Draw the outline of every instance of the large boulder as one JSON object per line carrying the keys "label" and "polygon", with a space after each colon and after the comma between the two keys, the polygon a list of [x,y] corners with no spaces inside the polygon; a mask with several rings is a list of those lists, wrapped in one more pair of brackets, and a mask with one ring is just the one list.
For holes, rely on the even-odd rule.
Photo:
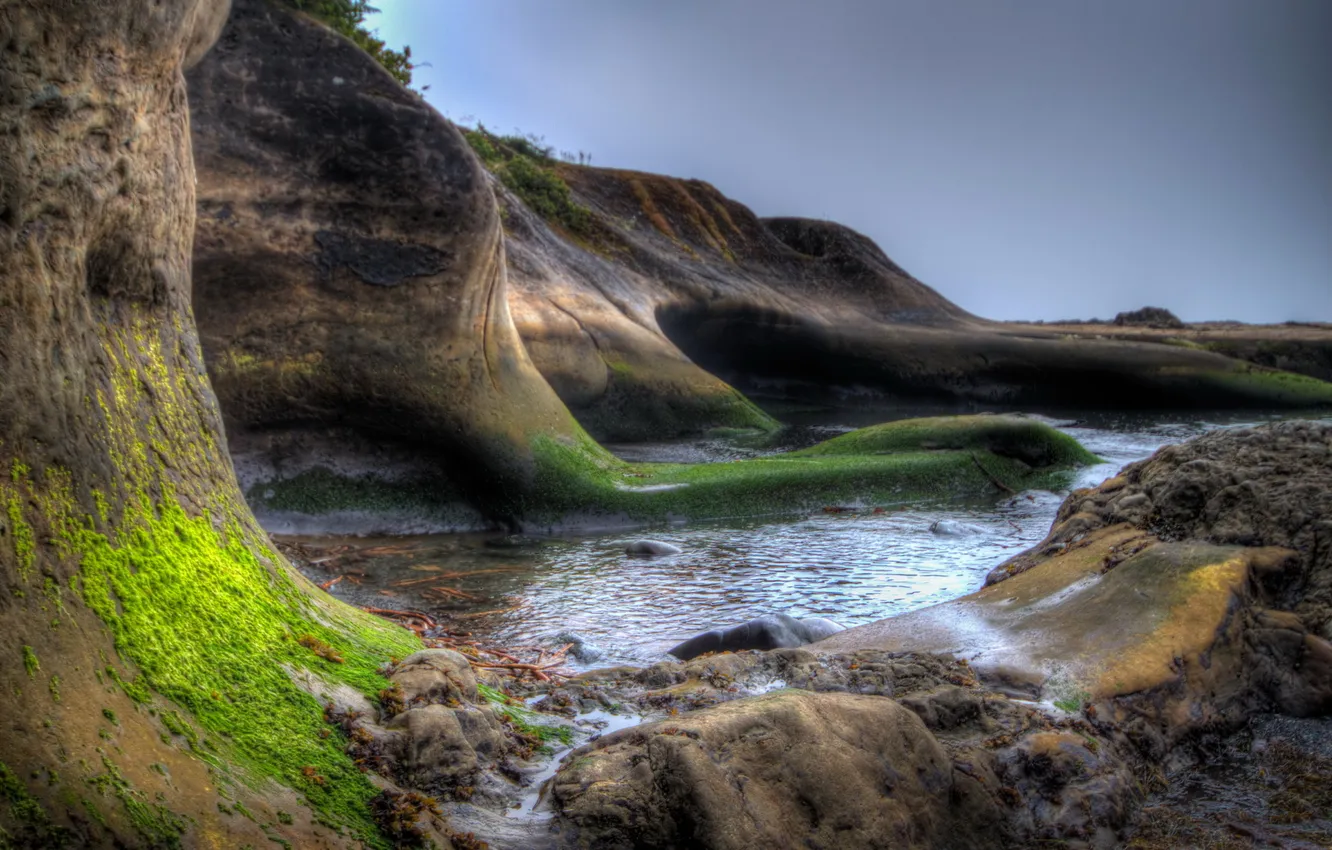
{"label": "large boulder", "polygon": [[1046,540],[1030,552],[997,566],[987,580],[991,585],[1031,568],[1042,555],[1072,547],[1097,530],[1123,523],[1165,541],[1200,541],[1221,545],[1285,547],[1298,553],[1298,579],[1282,598],[1321,637],[1332,639],[1332,422],[1290,421],[1257,428],[1218,431],[1180,445],[1164,447],[1148,459],[1127,466],[1120,474],[1094,489],[1076,491],[1062,504]]}
{"label": "large boulder", "polygon": [[807,848],[977,848],[1002,846],[1001,811],[990,800],[964,792],[949,755],[914,713],[891,700],[865,696],[787,691],[727,703],[680,717],[616,732],[572,754],[553,785],[553,796],[566,821],[567,845],[585,848]]}

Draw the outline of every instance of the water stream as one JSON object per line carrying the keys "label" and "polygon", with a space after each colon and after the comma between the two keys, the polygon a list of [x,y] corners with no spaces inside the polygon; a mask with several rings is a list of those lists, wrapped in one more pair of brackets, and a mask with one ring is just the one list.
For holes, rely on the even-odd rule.
{"label": "water stream", "polygon": [[[318,583],[346,574],[329,592],[355,604],[425,610],[503,646],[578,644],[571,660],[576,668],[660,661],[668,648],[698,632],[774,612],[828,617],[850,627],[953,598],[978,588],[991,568],[1043,538],[1065,493],[1031,492],[983,503],[882,509],[719,522],[701,522],[577,537],[509,538],[480,534],[385,538],[322,538],[297,540],[312,554],[309,576]],[[1052,421],[1107,461],[1079,472],[1072,486],[1091,486],[1160,447],[1220,427],[1269,421],[1277,416],[1248,413],[1236,415],[1108,415]],[[719,439],[611,447],[630,460],[719,460],[755,452]],[[846,429],[891,418],[882,411],[788,415],[800,425],[789,433],[792,445],[814,442]],[[645,537],[680,546],[682,554],[651,558],[625,555],[625,544]],[[461,596],[421,596],[429,587],[445,587]]]}

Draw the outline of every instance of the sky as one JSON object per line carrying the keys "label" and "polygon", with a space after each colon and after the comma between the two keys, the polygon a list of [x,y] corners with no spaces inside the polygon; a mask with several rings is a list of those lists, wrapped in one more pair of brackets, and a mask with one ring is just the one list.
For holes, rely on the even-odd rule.
{"label": "sky", "polygon": [[1332,321],[1332,0],[670,0],[377,0],[382,11],[367,23],[393,46],[412,46],[416,86],[446,117],[499,130],[537,133],[558,150],[589,151],[595,164],[702,179],[764,216],[789,215],[835,220],[869,236],[910,273],[975,314],[996,319],[1104,318],[1146,305],[1168,307],[1186,320]]}

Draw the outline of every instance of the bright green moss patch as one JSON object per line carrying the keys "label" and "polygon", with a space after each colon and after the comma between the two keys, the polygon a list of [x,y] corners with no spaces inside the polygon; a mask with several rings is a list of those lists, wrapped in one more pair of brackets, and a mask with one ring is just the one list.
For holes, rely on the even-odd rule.
{"label": "bright green moss patch", "polygon": [[132,681],[123,679],[114,667],[108,666],[105,673],[135,702],[141,704],[148,703],[151,699],[151,691],[140,677]]}
{"label": "bright green moss patch", "polygon": [[[7,509],[9,533],[14,552],[20,582],[27,583],[33,569],[35,554],[35,539],[31,526],[24,520],[22,500],[15,492],[7,500]],[[21,467],[16,462],[14,474],[18,475]]]}
{"label": "bright green moss patch", "polygon": [[[366,805],[375,790],[353,766],[337,741],[321,739],[322,715],[318,702],[295,685],[283,667],[308,667],[370,695],[385,683],[376,671],[387,657],[409,653],[419,647],[413,636],[347,608],[319,613],[291,581],[253,554],[264,549],[234,525],[219,535],[207,517],[190,518],[173,502],[166,503],[154,514],[146,504],[122,530],[116,547],[99,534],[83,528],[68,528],[70,551],[82,553],[85,602],[110,625],[121,653],[136,663],[149,686],[189,711],[202,727],[229,745],[247,768],[301,791],[313,806],[343,824],[370,834]],[[337,649],[347,661],[337,666],[323,664],[298,643],[299,636],[309,634]],[[187,723],[164,712],[167,728],[196,741]],[[313,782],[304,768],[313,766],[325,782]]]}
{"label": "bright green moss patch", "polygon": [[[291,580],[260,538],[232,520],[220,532],[209,516],[191,517],[170,497],[154,507],[146,498],[126,508],[114,541],[95,529],[92,518],[80,516],[64,474],[47,474],[45,493],[36,499],[60,556],[80,562],[82,600],[109,625],[121,654],[142,672],[132,684],[112,675],[131,697],[144,702],[150,688],[187,711],[206,737],[196,734],[193,723],[170,710],[159,713],[164,725],[212,764],[234,763],[256,779],[271,778],[297,790],[327,819],[373,842],[379,841],[367,807],[376,790],[354,766],[337,737],[320,738],[324,725],[320,703],[294,684],[288,670],[304,668],[372,695],[387,683],[376,671],[389,658],[419,650],[419,641],[408,632],[343,605],[320,607]],[[109,768],[102,786],[120,798],[133,819],[157,841],[166,841],[175,830],[169,814],[132,796]],[[307,635],[336,651],[345,663],[329,665],[298,642]]]}
{"label": "bright green moss patch", "polygon": [[36,673],[40,670],[40,665],[39,660],[31,646],[24,645],[22,649],[23,665],[29,677],[35,677]]}
{"label": "bright green moss patch", "polygon": [[1013,416],[969,415],[903,420],[860,429],[792,454],[798,456],[843,455],[870,455],[927,451],[983,451],[1024,462],[1032,466],[1072,466],[1098,463],[1099,459],[1083,447],[1072,437],[1036,420]]}
{"label": "bright green moss patch", "polygon": [[[829,505],[884,505],[923,501],[991,498],[1007,489],[1057,488],[1067,483],[1069,469],[1099,461],[1071,437],[1039,421],[1011,416],[962,416],[904,421],[858,430],[802,451],[723,463],[699,464],[629,464],[617,459],[582,432],[566,437],[536,436],[531,444],[535,468],[530,488],[483,506],[491,515],[512,516],[530,524],[554,526],[603,518],[609,521],[650,522],[670,518],[707,519],[796,513]],[[414,502],[419,510],[431,510],[429,501],[387,483],[345,479],[325,470],[313,470],[284,482],[268,485],[261,504],[318,514],[338,510],[393,510]]]}

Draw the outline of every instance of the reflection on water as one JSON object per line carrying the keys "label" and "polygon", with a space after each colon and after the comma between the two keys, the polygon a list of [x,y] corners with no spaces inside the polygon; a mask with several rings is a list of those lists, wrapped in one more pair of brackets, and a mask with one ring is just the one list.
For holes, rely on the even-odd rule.
{"label": "reflection on water", "polygon": [[[455,535],[382,539],[322,539],[301,541],[315,554],[310,574],[317,583],[345,575],[329,592],[358,605],[425,610],[496,642],[509,645],[581,643],[575,660],[581,667],[659,661],[667,648],[697,632],[774,612],[827,617],[852,626],[950,599],[977,589],[990,568],[1043,538],[1064,494],[1033,492],[978,506],[836,513],[745,522],[699,523],[588,537],[541,539]],[[1074,486],[1091,486],[1160,447],[1218,427],[1273,418],[1251,414],[1242,417],[1174,418],[1105,415],[1074,421],[1051,420],[1108,462],[1080,472]],[[715,440],[634,446],[635,459],[712,459],[733,450]],[[675,544],[682,554],[651,558],[625,555],[626,543],[645,537]],[[830,426],[811,424],[806,430],[824,440]]]}

